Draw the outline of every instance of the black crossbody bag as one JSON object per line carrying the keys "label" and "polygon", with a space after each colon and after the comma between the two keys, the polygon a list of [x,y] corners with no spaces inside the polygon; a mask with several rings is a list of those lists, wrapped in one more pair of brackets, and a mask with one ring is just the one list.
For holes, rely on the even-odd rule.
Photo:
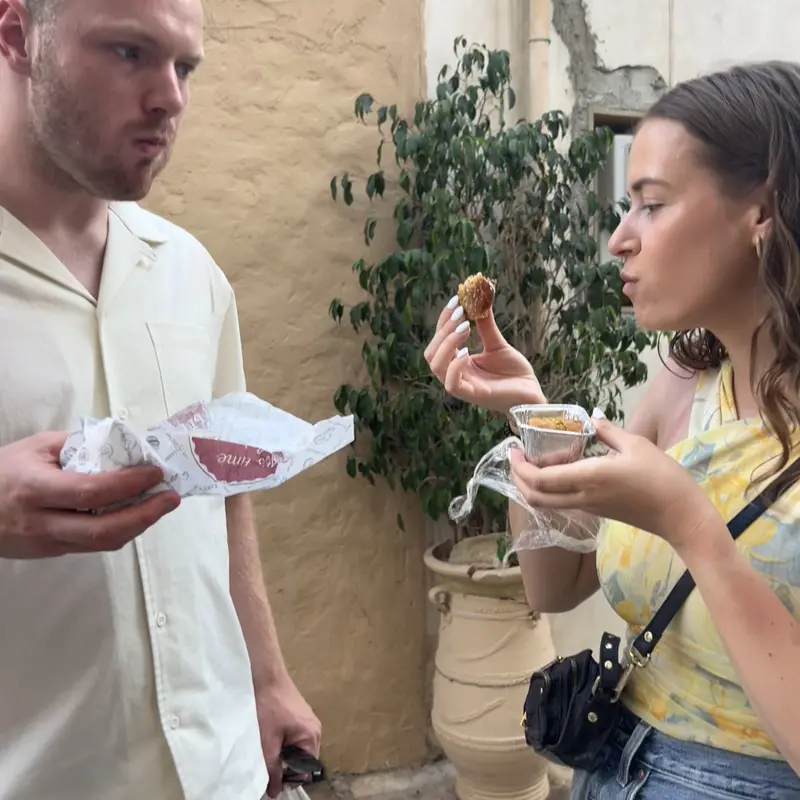
{"label": "black crossbody bag", "polygon": [[[620,696],[634,670],[645,666],[668,625],[696,585],[688,569],[678,581],[646,627],[631,644],[624,664],[619,661],[620,638],[607,632],[603,634],[600,647],[600,664],[595,660],[590,648],[567,658],[558,658],[532,675],[524,707],[523,726],[527,743],[538,753],[558,764],[591,772],[601,766],[604,756],[601,751],[620,721]],[[763,491],[727,524],[731,535],[735,540],[776,501],[795,482],[800,464],[799,458],[772,484]]]}

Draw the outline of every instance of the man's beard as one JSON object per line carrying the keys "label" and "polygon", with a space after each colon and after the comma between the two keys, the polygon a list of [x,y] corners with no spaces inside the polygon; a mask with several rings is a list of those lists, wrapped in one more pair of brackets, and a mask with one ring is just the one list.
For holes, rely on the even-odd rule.
{"label": "man's beard", "polygon": [[34,164],[42,173],[48,182],[66,191],[84,191],[93,196],[107,200],[128,201],[140,200],[148,194],[154,178],[163,170],[168,160],[167,150],[149,164],[144,157],[138,167],[133,160],[125,162],[121,154],[108,151],[108,144],[104,144],[91,122],[98,110],[92,105],[92,97],[84,98],[67,83],[57,65],[45,56],[36,60],[32,78],[32,112],[29,133],[34,154]]}

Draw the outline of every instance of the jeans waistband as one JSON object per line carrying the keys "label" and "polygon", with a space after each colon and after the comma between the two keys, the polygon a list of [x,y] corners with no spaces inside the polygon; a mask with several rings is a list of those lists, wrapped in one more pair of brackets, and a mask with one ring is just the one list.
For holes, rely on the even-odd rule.
{"label": "jeans waistband", "polygon": [[789,798],[800,798],[800,778],[786,761],[748,756],[701,744],[682,741],[661,733],[642,722],[628,710],[623,707],[621,723],[613,735],[612,745],[621,751],[619,766],[619,780],[626,785],[631,770],[636,762],[652,770],[670,774],[697,785],[769,800],[785,800]]}

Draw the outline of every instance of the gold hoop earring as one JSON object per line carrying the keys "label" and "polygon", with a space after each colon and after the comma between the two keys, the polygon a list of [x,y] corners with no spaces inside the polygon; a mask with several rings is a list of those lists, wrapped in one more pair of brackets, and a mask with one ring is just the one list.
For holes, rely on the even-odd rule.
{"label": "gold hoop earring", "polygon": [[755,241],[755,248],[757,256],[760,262],[762,255],[762,237],[758,236]]}

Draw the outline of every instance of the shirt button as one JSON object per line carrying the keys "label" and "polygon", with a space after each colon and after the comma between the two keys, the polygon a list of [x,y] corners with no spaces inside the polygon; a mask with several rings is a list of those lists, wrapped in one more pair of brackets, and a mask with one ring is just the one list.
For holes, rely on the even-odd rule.
{"label": "shirt button", "polygon": [[125,408],[121,408],[118,412],[118,418],[123,421],[127,420],[129,416],[129,411]]}
{"label": "shirt button", "polygon": [[170,728],[174,730],[178,728],[180,723],[179,718],[176,716],[172,716],[169,721],[169,724]]}
{"label": "shirt button", "polygon": [[155,620],[158,627],[163,627],[166,623],[167,619],[165,614],[161,613],[157,613]]}

